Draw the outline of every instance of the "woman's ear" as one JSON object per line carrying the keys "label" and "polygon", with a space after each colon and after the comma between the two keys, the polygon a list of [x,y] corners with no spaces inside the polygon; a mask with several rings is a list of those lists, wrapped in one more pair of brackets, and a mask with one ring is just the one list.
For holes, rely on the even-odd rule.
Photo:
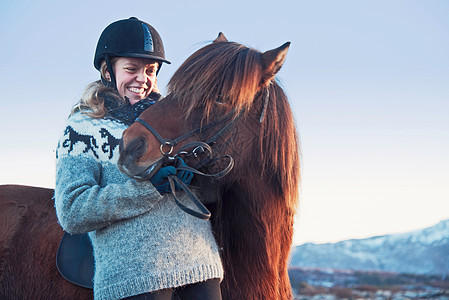
{"label": "woman's ear", "polygon": [[109,72],[107,70],[103,73],[105,73],[105,79],[109,81],[111,81],[111,77]]}

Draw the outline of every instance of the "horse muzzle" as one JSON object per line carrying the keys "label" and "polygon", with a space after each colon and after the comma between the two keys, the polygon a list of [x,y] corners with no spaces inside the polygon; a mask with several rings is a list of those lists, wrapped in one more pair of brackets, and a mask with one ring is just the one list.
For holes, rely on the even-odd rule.
{"label": "horse muzzle", "polygon": [[150,161],[143,160],[142,162],[142,158],[145,154],[147,150],[147,144],[145,140],[140,138],[137,138],[129,143],[125,147],[121,139],[119,147],[120,153],[119,159],[117,165],[120,171],[125,174],[132,178],[143,180],[147,180],[153,176],[159,169],[163,163],[163,157],[159,157],[159,158],[153,161],[149,160]]}

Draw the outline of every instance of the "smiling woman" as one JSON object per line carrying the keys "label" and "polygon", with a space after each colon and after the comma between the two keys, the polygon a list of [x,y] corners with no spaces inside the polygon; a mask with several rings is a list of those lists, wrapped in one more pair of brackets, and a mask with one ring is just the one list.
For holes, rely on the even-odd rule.
{"label": "smiling woman", "polygon": [[[212,233],[210,222],[196,218],[179,209],[174,201],[169,201],[167,179],[168,175],[176,175],[184,184],[189,184],[193,176],[192,172],[185,170],[178,171],[171,165],[160,169],[148,180],[139,181],[124,174],[117,167],[119,141],[124,130],[147,108],[159,101],[160,97],[156,84],[157,75],[163,62],[167,63],[161,38],[152,26],[135,18],[131,18],[111,23],[103,32],[99,39],[93,65],[101,73],[101,79],[89,85],[80,101],[73,109],[57,148],[55,203],[58,220],[63,229],[70,234],[88,234],[93,247],[95,266],[93,285],[95,299],[153,298],[157,290],[160,299],[172,299],[173,294],[199,293],[208,299],[221,299],[220,282],[223,277],[223,269],[218,248]],[[179,194],[180,201],[185,201],[187,194]]]}

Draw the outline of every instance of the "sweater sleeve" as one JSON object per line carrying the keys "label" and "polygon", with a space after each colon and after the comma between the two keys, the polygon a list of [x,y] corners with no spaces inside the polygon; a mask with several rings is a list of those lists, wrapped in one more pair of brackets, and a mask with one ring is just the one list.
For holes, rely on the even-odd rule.
{"label": "sweater sleeve", "polygon": [[99,185],[101,173],[101,164],[90,158],[84,156],[82,157],[64,157],[59,160],[57,164],[55,194],[55,206],[58,219],[64,230],[70,233],[82,233],[100,229],[120,220],[134,217],[149,211],[159,200],[163,198],[149,181],[139,182],[133,179],[129,179],[122,183],[110,183],[104,186]]}
{"label": "sweater sleeve", "polygon": [[[57,154],[59,153],[56,164],[55,206],[57,216],[60,224],[64,230],[70,233],[83,233],[100,229],[110,225],[118,221],[131,218],[147,212],[159,201],[163,198],[149,181],[137,181],[126,176],[119,171],[115,163],[110,161],[102,161],[95,152],[71,151],[64,151],[63,145],[67,144],[67,138],[63,136],[59,143]],[[100,128],[88,124],[88,132],[93,133]],[[68,127],[74,128],[77,124],[69,124]]]}

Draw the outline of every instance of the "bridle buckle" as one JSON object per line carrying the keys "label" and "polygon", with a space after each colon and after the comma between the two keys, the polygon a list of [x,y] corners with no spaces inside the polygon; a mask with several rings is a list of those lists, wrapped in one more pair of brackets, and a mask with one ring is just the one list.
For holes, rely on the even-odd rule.
{"label": "bridle buckle", "polygon": [[[167,156],[165,155],[170,155],[172,153],[174,146],[172,142],[170,141],[164,141],[164,143],[161,143],[160,147],[160,151],[162,155]],[[168,152],[165,152],[164,149],[165,146],[169,146],[170,148]]]}

